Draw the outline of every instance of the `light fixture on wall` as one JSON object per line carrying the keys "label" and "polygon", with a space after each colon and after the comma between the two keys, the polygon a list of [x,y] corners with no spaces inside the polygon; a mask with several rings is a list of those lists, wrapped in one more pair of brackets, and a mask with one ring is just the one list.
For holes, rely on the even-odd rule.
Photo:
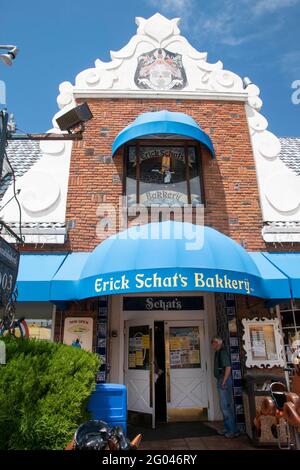
{"label": "light fixture on wall", "polygon": [[0,45],[0,49],[7,50],[8,52],[4,54],[0,54],[0,58],[6,65],[11,66],[13,61],[16,57],[19,51],[17,47],[13,45]]}
{"label": "light fixture on wall", "polygon": [[252,82],[250,78],[249,77],[245,77],[242,79],[243,83],[243,87],[246,88],[251,84],[252,84]]}
{"label": "light fixture on wall", "polygon": [[56,121],[61,131],[67,131],[71,134],[74,129],[79,127],[82,133],[84,124],[84,123],[93,118],[92,114],[87,103],[82,104],[77,106],[68,111],[56,119]]}
{"label": "light fixture on wall", "polygon": [[[77,106],[66,112],[57,118],[56,117],[56,121],[61,131],[66,131],[69,133],[62,133],[52,132],[41,134],[33,134],[29,133],[21,134],[14,134],[13,132],[9,132],[7,136],[7,140],[34,140],[43,141],[76,140],[82,140],[83,136],[84,128],[84,123],[93,118],[93,116],[89,108],[87,102]],[[15,125],[11,120],[9,125]]]}
{"label": "light fixture on wall", "polygon": [[118,336],[118,331],[116,329],[112,329],[114,330],[111,330],[110,336],[113,338],[117,338]]}

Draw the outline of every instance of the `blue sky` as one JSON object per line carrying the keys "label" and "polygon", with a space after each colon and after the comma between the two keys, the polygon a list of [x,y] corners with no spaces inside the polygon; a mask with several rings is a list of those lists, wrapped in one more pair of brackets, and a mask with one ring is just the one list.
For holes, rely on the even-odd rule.
{"label": "blue sky", "polygon": [[64,81],[73,82],[77,73],[94,65],[95,59],[110,60],[109,51],[122,48],[136,31],[135,16],[141,16],[146,18],[158,11],[168,17],[182,17],[181,32],[198,50],[208,52],[208,62],[223,61],[224,67],[243,77],[247,76],[260,87],[264,104],[262,110],[269,123],[269,129],[279,135],[300,136],[300,105],[292,104],[291,98],[292,92],[291,85],[294,80],[300,80],[300,0],[103,0],[53,0],[49,2],[37,0],[1,0],[1,13],[0,44],[18,44],[20,52],[12,67],[7,67],[0,61],[0,78],[6,82],[8,110],[14,113],[18,127],[26,132],[42,132],[50,128],[53,114],[58,110],[56,102],[59,84]]}

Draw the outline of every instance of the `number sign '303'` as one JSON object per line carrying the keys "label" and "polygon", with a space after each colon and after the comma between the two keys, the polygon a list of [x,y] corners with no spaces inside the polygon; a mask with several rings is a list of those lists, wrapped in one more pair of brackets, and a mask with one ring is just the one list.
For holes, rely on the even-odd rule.
{"label": "number sign '303'", "polygon": [[2,302],[9,298],[14,289],[17,277],[19,264],[19,259],[20,255],[19,252],[2,238],[0,236],[0,294]]}

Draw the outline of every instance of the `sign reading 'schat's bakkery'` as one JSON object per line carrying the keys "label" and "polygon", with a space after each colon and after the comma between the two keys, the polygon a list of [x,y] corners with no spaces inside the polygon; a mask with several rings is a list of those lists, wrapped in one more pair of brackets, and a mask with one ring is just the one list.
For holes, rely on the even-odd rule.
{"label": "sign reading 'schat's bakkery'", "polygon": [[149,270],[145,270],[145,272],[130,272],[125,274],[119,273],[108,275],[108,274],[94,278],[94,295],[100,295],[131,292],[147,292],[170,291],[194,291],[196,290],[240,293],[250,295],[259,290],[260,286],[258,281],[255,276],[246,276],[241,273],[213,272],[212,270],[200,271],[189,269],[178,270],[166,269],[153,272]]}

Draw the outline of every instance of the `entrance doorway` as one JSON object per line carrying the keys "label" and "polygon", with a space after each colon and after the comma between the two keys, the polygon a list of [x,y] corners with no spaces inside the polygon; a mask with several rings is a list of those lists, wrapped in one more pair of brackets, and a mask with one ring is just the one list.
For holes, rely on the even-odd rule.
{"label": "entrance doorway", "polygon": [[166,365],[165,342],[165,325],[163,321],[156,321],[154,324],[154,376],[155,408],[155,423],[163,422],[167,422],[167,410],[166,387]]}
{"label": "entrance doorway", "polygon": [[129,421],[135,424],[152,425],[154,428],[156,423],[181,421],[196,421],[207,419],[208,396],[207,391],[207,372],[204,341],[204,329],[203,320],[182,321],[178,320],[171,321],[137,320],[126,321],[125,348],[125,382],[127,386]]}

